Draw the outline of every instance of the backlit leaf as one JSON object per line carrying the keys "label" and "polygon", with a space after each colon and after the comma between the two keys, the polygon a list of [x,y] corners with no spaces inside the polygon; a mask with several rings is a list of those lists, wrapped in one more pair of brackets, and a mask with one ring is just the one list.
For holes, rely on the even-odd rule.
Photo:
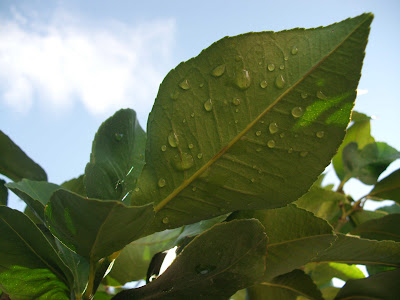
{"label": "backlit leaf", "polygon": [[400,204],[400,169],[398,169],[377,183],[375,185],[374,189],[369,193],[368,197],[374,199],[388,199],[393,200]]}

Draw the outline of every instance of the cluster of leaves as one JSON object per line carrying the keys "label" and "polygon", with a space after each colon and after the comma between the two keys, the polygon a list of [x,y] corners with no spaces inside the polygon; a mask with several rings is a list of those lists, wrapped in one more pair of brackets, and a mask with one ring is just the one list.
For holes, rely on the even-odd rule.
{"label": "cluster of leaves", "polygon": [[[372,15],[366,14],[330,26],[307,30],[295,29],[290,31],[253,33],[223,39],[170,72],[162,83],[145,132],[137,122],[135,111],[122,109],[102,124],[95,137],[89,162],[83,175],[59,185],[48,183],[46,173],[4,134],[0,132],[0,172],[14,182],[0,184],[0,281],[1,299],[208,299],[294,299],[299,296],[314,299],[339,299],[358,296],[392,299],[399,293],[400,263],[400,209],[396,205],[375,211],[367,211],[362,208],[367,199],[391,199],[400,204],[400,170],[379,181],[378,177],[400,153],[385,143],[375,142],[370,133],[370,118],[353,112],[352,122],[345,136],[355,98]],[[352,177],[374,187],[368,195],[356,201],[343,193],[343,186]],[[334,169],[342,182],[337,190],[321,186],[323,171],[333,158]],[[157,253],[176,247],[179,254],[171,265],[158,277]],[[7,207],[8,188],[27,203],[25,213]],[[119,287],[128,282],[147,278],[149,283],[140,288],[123,290]],[[330,285],[333,276],[349,282],[340,290]],[[366,264],[370,275],[367,279],[354,264]]]}

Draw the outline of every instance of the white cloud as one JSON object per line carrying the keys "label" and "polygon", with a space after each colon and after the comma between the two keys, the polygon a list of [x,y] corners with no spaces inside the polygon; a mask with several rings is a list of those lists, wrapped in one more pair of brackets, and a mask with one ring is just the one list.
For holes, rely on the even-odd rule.
{"label": "white cloud", "polygon": [[142,116],[150,111],[162,79],[166,74],[175,32],[175,21],[170,19],[154,21],[136,26],[132,26],[112,21],[87,25],[67,14],[59,13],[46,24],[40,21],[30,20],[13,9],[13,19],[0,20],[0,96],[7,105],[20,112],[28,112],[34,103],[39,100],[55,109],[62,110],[71,107],[74,101],[81,101],[91,114],[107,114],[121,107],[131,107],[137,110]]}

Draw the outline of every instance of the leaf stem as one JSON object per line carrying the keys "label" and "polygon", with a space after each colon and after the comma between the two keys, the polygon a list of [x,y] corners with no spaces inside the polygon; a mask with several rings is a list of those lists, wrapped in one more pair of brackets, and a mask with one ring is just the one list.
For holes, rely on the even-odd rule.
{"label": "leaf stem", "polygon": [[363,205],[365,197],[364,195],[363,197],[362,197],[353,203],[352,207],[347,211],[345,210],[344,205],[345,204],[341,203],[340,204],[342,210],[342,214],[340,218],[338,219],[338,223],[335,228],[335,232],[339,232],[342,227],[348,222],[348,217],[353,213],[356,211],[361,210],[363,209]]}
{"label": "leaf stem", "polygon": [[88,284],[85,292],[83,296],[83,299],[86,300],[91,300],[93,297],[93,291],[95,275],[96,264],[92,258],[91,257],[90,262],[89,273]]}

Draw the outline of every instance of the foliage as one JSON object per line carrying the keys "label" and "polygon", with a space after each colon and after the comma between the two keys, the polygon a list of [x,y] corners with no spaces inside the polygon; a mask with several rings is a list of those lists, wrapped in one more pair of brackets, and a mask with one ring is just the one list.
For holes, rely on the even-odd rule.
{"label": "foliage", "polygon": [[[59,185],[48,183],[45,171],[34,162],[4,133],[0,132],[0,172],[14,182],[0,181],[0,299],[213,299],[295,299],[299,296],[311,299],[340,299],[350,297],[369,297],[393,299],[398,295],[400,256],[399,207],[395,206],[372,212],[364,209],[365,201],[390,199],[399,203],[400,169],[383,179],[379,176],[400,153],[386,143],[376,141],[370,134],[370,117],[354,112],[349,125],[373,14],[365,14],[326,27],[275,32],[250,33],[220,40],[192,59],[179,65],[167,75],[162,83],[148,122],[147,134],[140,126],[132,109],[122,109],[102,124],[95,136],[89,162],[83,175]],[[351,177],[373,186],[370,193],[357,200],[343,192],[343,187]],[[323,172],[331,160],[340,182],[339,187],[322,186]],[[175,246],[178,254],[173,263],[160,276],[161,253]],[[8,189],[27,203],[25,214],[7,207]],[[125,282],[147,279],[146,286],[133,289],[120,288]],[[348,282],[341,290],[332,286],[333,276]],[[371,276],[366,279],[356,264],[367,265]]]}

